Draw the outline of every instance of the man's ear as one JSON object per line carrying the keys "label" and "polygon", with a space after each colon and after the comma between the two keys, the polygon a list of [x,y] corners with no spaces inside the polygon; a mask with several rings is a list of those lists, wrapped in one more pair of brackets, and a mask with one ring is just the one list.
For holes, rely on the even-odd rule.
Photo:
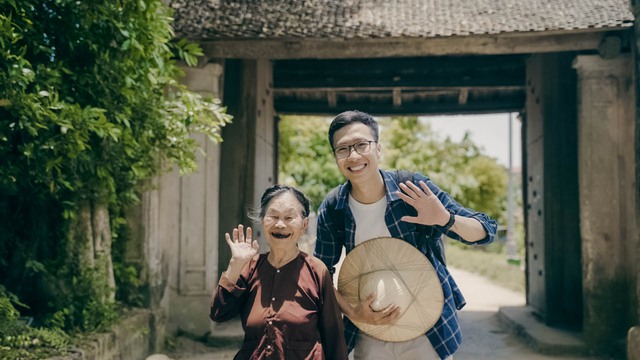
{"label": "man's ear", "polygon": [[380,143],[376,143],[377,147],[376,146],[376,151],[378,159],[380,159],[382,156],[382,145]]}

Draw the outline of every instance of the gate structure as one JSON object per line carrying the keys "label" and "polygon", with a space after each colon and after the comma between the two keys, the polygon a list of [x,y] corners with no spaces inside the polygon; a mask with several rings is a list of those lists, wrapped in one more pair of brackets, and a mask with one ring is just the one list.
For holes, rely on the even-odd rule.
{"label": "gate structure", "polygon": [[[527,305],[519,309],[503,309],[502,314],[515,320],[531,317],[551,331],[569,331],[585,351],[607,352],[626,348],[627,358],[640,360],[640,241],[638,237],[638,140],[637,59],[638,36],[631,4],[624,0],[507,0],[492,2],[450,0],[437,2],[360,0],[330,1],[196,1],[169,1],[175,11],[176,35],[198,41],[206,52],[199,68],[191,70],[185,81],[190,88],[220,96],[235,121],[222,132],[224,141],[203,158],[202,174],[186,179],[173,174],[161,179],[155,202],[150,200],[141,214],[155,214],[161,221],[147,221],[143,231],[156,259],[149,271],[169,287],[160,287],[155,303],[168,314],[168,329],[203,334],[211,330],[207,316],[208,296],[229,256],[223,234],[241,221],[246,222],[246,208],[255,206],[264,187],[277,181],[277,134],[274,117],[285,113],[334,115],[346,109],[358,109],[377,115],[411,114],[415,115],[519,112],[523,121],[523,193],[526,227]],[[152,209],[158,204],[173,204],[170,214]],[[534,339],[543,347],[545,339]]]}

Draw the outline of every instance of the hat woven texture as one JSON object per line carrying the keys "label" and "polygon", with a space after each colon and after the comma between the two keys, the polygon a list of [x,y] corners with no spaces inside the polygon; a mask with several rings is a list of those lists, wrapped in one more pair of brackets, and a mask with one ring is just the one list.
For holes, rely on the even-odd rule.
{"label": "hat woven texture", "polygon": [[424,254],[406,241],[390,237],[381,237],[365,241],[358,245],[346,256],[340,270],[338,281],[338,291],[352,304],[360,303],[372,293],[376,293],[376,298],[370,307],[377,312],[393,304],[400,307],[401,315],[393,325],[374,325],[356,321],[352,321],[361,331],[376,339],[389,342],[401,342],[411,340],[426,333],[438,320],[442,312],[444,300],[441,284],[433,266]]}

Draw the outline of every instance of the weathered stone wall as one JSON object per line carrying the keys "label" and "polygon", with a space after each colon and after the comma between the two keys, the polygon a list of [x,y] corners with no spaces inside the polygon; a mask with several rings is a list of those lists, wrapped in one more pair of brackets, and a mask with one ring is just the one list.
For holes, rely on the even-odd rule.
{"label": "weathered stone wall", "polygon": [[88,339],[83,339],[73,353],[69,355],[50,358],[49,360],[141,360],[146,358],[152,350],[150,348],[155,341],[153,337],[154,332],[151,330],[150,326],[153,322],[154,315],[149,311],[143,310],[136,310],[124,315],[121,321],[115,325],[110,331],[91,335]]}
{"label": "weathered stone wall", "polygon": [[635,95],[632,77],[633,65],[630,55],[608,60],[596,56],[578,56],[574,63],[579,79],[579,158],[580,226],[582,242],[584,305],[584,317],[583,334],[588,344],[597,349],[615,347],[618,340],[623,341],[629,330],[635,323],[637,305],[636,292],[636,223],[635,182],[636,160],[634,155],[635,117]]}

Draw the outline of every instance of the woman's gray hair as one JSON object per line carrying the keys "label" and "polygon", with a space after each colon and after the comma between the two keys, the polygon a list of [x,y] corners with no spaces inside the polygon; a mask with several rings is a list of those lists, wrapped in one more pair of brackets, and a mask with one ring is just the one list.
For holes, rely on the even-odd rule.
{"label": "woman's gray hair", "polygon": [[260,208],[252,210],[248,215],[251,221],[258,223],[263,220],[268,206],[271,200],[287,192],[293,194],[301,205],[303,210],[301,216],[306,219],[310,213],[310,201],[301,191],[294,187],[286,185],[273,185],[265,190],[261,198]]}

